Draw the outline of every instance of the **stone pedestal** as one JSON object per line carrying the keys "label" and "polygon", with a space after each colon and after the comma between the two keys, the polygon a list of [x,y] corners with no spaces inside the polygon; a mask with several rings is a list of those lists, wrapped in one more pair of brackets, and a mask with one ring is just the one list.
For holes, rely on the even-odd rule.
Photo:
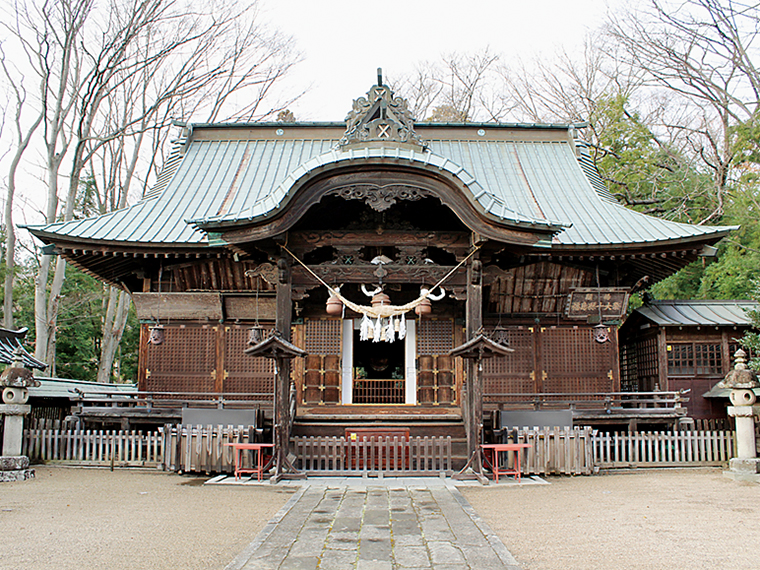
{"label": "stone pedestal", "polygon": [[727,409],[728,415],[735,418],[737,446],[737,458],[744,459],[748,459],[755,458],[756,454],[755,423],[755,417],[756,413],[755,406],[749,405],[744,405],[740,406],[729,406]]}
{"label": "stone pedestal", "polygon": [[760,460],[756,457],[755,418],[760,410],[755,404],[757,400],[754,390],[760,386],[755,373],[746,366],[744,351],[740,349],[735,353],[736,361],[734,369],[728,373],[723,382],[724,386],[731,389],[729,397],[732,405],[727,408],[728,416],[735,418],[737,448],[736,453],[737,457],[730,460],[730,470],[723,473],[734,480],[747,480],[760,482]]}
{"label": "stone pedestal", "polygon": [[31,411],[30,405],[20,404],[0,404],[0,412],[4,417],[4,428],[2,452],[0,459],[0,482],[23,481],[34,477],[34,470],[29,468],[29,458],[21,455],[23,439],[23,417]]}
{"label": "stone pedestal", "polygon": [[2,456],[0,459],[0,482],[23,481],[34,477],[35,473],[34,469],[29,469],[29,458],[25,456]]}
{"label": "stone pedestal", "polygon": [[0,374],[0,384],[3,404],[0,404],[0,413],[4,418],[4,432],[0,460],[0,482],[25,480],[34,477],[34,470],[29,469],[29,459],[21,455],[23,443],[23,417],[31,412],[31,406],[27,404],[29,397],[28,388],[32,386],[39,386],[40,382],[34,378],[31,371],[23,367],[20,350],[16,349],[14,363]]}
{"label": "stone pedestal", "polygon": [[0,412],[4,417],[4,432],[2,452],[2,456],[21,456],[23,437],[23,417],[31,411],[31,406],[24,404],[0,404]]}
{"label": "stone pedestal", "polygon": [[758,412],[757,406],[749,405],[740,405],[727,407],[728,415],[735,418],[736,427],[737,457],[731,459],[729,463],[729,471],[725,471],[724,475],[734,480],[760,482],[760,459],[756,457],[755,418]]}

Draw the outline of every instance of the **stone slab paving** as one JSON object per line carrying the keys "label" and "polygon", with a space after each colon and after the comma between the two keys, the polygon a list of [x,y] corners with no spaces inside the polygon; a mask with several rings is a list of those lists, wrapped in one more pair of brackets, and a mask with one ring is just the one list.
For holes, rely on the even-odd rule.
{"label": "stone slab paving", "polygon": [[357,484],[316,483],[312,481],[304,484],[247,548],[228,566],[228,570],[519,570],[517,563],[501,541],[477,515],[454,485],[429,480],[424,484],[401,480],[386,480],[376,484],[364,482]]}

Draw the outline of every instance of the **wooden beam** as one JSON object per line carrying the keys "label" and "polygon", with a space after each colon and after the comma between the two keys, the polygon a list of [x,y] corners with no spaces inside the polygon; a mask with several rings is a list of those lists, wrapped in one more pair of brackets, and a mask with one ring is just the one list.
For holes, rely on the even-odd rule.
{"label": "wooden beam", "polygon": [[222,296],[217,292],[179,293],[159,293],[155,292],[143,293],[134,292],[132,297],[139,320],[155,321],[161,319],[207,319],[218,320],[222,319]]}

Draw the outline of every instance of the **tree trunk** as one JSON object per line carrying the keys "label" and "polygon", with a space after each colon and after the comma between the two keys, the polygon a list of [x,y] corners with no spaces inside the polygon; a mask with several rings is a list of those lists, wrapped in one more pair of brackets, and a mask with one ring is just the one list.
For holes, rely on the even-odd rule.
{"label": "tree trunk", "polygon": [[13,198],[12,194],[11,185],[9,184],[8,196],[6,203],[5,221],[6,233],[6,250],[5,254],[6,270],[4,285],[3,316],[3,327],[11,330],[14,328],[13,307],[13,293],[15,266],[15,246],[16,240],[14,227],[12,219],[12,202]]}
{"label": "tree trunk", "polygon": [[125,329],[129,307],[129,298],[126,292],[109,286],[108,305],[104,322],[100,361],[98,370],[97,381],[104,383],[113,382],[112,370],[116,352]]}
{"label": "tree trunk", "polygon": [[45,361],[49,364],[51,377],[55,375],[56,335],[57,321],[59,310],[62,290],[65,278],[66,261],[62,258],[58,257],[56,264],[53,280],[49,291],[47,307],[47,317],[45,325],[47,336],[46,356]]}
{"label": "tree trunk", "polygon": [[35,358],[47,363],[48,334],[47,319],[47,284],[52,256],[42,254],[39,267],[35,280]]}

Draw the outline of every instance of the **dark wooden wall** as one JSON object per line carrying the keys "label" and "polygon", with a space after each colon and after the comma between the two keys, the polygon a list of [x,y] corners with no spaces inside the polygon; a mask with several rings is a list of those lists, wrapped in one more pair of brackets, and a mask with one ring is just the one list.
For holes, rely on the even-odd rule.
{"label": "dark wooden wall", "polygon": [[168,392],[206,392],[252,394],[261,394],[263,399],[271,399],[273,391],[273,366],[270,360],[251,357],[244,354],[251,324],[229,324],[165,323],[165,341],[159,345],[148,344],[149,325],[142,325],[140,351],[139,389],[145,391]]}
{"label": "dark wooden wall", "polygon": [[702,398],[703,394],[724,378],[733,365],[733,354],[738,347],[737,339],[743,336],[745,329],[741,327],[660,327],[654,325],[637,336],[627,337],[623,352],[626,356],[626,369],[623,375],[637,381],[637,389],[641,391],[651,391],[656,389],[672,391],[689,390],[687,406],[689,416],[700,419],[726,418],[725,406],[728,400]]}
{"label": "dark wooden wall", "polygon": [[[618,391],[620,384],[618,360],[617,334],[614,327],[610,327],[610,341],[603,343],[596,342],[593,337],[593,329],[590,325],[574,326],[536,326],[519,325],[505,327],[509,340],[509,345],[515,352],[508,356],[492,358],[484,364],[485,396],[500,394],[565,393],[593,393]],[[508,399],[519,402],[519,396]]]}

